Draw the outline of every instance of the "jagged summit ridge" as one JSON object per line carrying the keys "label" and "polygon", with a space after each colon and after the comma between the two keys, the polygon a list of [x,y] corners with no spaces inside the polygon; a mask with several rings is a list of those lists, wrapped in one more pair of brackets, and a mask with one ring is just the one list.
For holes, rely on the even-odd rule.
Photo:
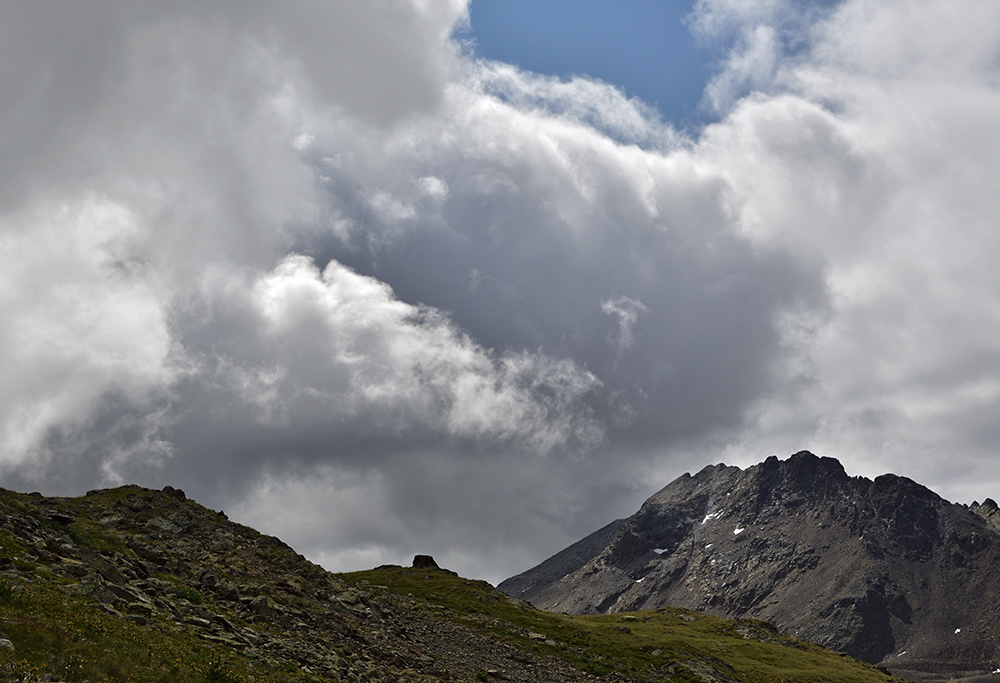
{"label": "jagged summit ridge", "polygon": [[993,507],[984,505],[975,510],[949,502],[908,478],[888,474],[872,479],[849,476],[837,460],[802,451],[782,461],[775,456],[747,469],[723,465],[710,466],[693,475],[683,475],[650,497],[633,517],[620,521],[605,546],[579,554],[580,563],[564,563],[560,577],[541,582],[536,568],[500,584],[501,589],[544,608],[575,613],[599,613],[681,606],[731,618],[747,616],[770,621],[786,632],[917,677],[992,671],[997,663],[1000,537],[985,516]]}

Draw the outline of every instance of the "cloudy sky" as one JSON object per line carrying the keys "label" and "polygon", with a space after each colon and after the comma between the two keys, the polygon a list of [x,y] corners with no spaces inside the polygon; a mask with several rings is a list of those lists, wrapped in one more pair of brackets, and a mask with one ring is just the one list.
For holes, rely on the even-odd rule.
{"label": "cloudy sky", "polygon": [[331,570],[359,569],[427,553],[464,575],[496,581],[523,570],[637,505],[681,473],[719,462],[744,466],[804,449],[839,458],[853,475],[899,472],[960,503],[1000,495],[1000,6],[992,0],[729,0],[600,2],[596,0],[289,0],[0,2],[0,486],[64,496],[122,483],[180,487],[201,502],[285,540]]}

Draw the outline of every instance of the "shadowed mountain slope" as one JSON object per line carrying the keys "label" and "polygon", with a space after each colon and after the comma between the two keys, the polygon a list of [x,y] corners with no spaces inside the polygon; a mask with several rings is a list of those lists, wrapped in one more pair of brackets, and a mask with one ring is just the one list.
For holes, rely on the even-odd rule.
{"label": "shadowed mountain slope", "polygon": [[883,666],[911,678],[945,678],[986,674],[996,670],[1000,653],[1000,537],[985,515],[996,510],[991,501],[974,509],[950,503],[910,479],[888,474],[872,480],[848,476],[838,461],[802,451],[781,462],[775,456],[746,470],[723,465],[709,466],[693,476],[685,474],[648,499],[636,514],[620,523],[605,547],[577,554],[578,562],[561,562],[558,579],[543,565],[500,583],[500,589],[545,609],[578,614],[597,614],[676,606],[730,618],[752,617],[774,623],[781,631]]}

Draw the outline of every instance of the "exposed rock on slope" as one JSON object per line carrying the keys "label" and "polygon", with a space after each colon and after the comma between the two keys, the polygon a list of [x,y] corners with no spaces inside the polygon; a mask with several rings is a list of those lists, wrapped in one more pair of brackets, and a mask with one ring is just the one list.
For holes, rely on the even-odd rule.
{"label": "exposed rock on slope", "polygon": [[987,498],[983,503],[973,502],[969,507],[969,509],[984,518],[994,530],[1000,532],[1000,508],[994,500]]}
{"label": "exposed rock on slope", "polygon": [[676,680],[737,683],[809,683],[816,680],[892,683],[883,671],[777,633],[757,621],[730,622],[671,608],[637,615],[580,619],[540,611],[480,581],[469,581],[438,567],[430,556],[417,556],[411,569],[391,566],[336,576],[311,563],[278,540],[228,520],[224,514],[204,508],[170,487],[158,492],[127,485],[68,499],[0,491],[0,681],[147,681],[151,683],[312,683],[329,680],[353,683],[440,681],[582,681],[599,674],[606,683],[668,683]]}
{"label": "exposed rock on slope", "polygon": [[558,579],[544,564],[500,584],[500,588],[541,608],[576,613],[603,613],[680,606],[730,618],[749,617],[770,621],[784,631],[915,678],[954,677],[994,671],[1000,655],[1000,538],[984,503],[978,515],[965,506],[950,503],[909,479],[887,474],[872,480],[847,475],[838,461],[801,452],[782,462],[775,457],[746,470],[722,465],[707,467],[694,476],[684,475],[647,500],[637,513],[623,522],[600,552],[579,554],[577,562],[562,562]]}
{"label": "exposed rock on slope", "polygon": [[508,579],[498,587],[511,596],[535,595],[541,590],[574,571],[594,558],[608,546],[625,520],[617,520],[563,550],[528,572]]}
{"label": "exposed rock on slope", "polygon": [[[171,486],[159,492],[129,486],[93,492],[82,498],[48,498],[0,490],[0,582],[8,593],[40,582],[72,596],[79,596],[107,615],[150,629],[187,636],[207,645],[231,649],[249,661],[257,681],[288,680],[405,681],[456,679],[472,680],[479,669],[502,668],[508,681],[578,681],[580,672],[554,658],[524,652],[499,639],[442,618],[441,612],[412,604],[403,611],[397,601],[381,601],[302,557],[279,540],[228,520],[224,514],[202,507]],[[234,681],[243,679],[218,677],[207,680]],[[0,681],[9,680],[0,666]]]}

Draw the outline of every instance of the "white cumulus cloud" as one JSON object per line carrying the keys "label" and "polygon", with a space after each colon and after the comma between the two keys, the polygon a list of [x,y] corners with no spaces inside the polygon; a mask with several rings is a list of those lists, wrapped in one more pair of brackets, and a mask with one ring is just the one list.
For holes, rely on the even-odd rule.
{"label": "white cumulus cloud", "polygon": [[[634,508],[650,484],[718,460],[743,464],[808,447],[843,459],[850,471],[869,475],[892,469],[961,499],[994,495],[1000,364],[993,340],[1000,334],[996,169],[999,165],[1000,7],[977,0],[799,2],[699,0],[688,24],[719,60],[705,97],[718,119],[698,130],[678,132],[653,109],[610,84],[582,77],[562,81],[466,54],[454,34],[469,18],[463,0],[429,0],[166,3],[81,0],[54,14],[35,2],[0,5],[0,336],[0,473],[4,485],[73,494],[112,481],[180,485],[202,501],[238,511],[332,563],[405,560],[417,535],[457,568],[501,577]],[[322,519],[345,515],[325,536]],[[303,503],[279,516],[287,496]]]}

